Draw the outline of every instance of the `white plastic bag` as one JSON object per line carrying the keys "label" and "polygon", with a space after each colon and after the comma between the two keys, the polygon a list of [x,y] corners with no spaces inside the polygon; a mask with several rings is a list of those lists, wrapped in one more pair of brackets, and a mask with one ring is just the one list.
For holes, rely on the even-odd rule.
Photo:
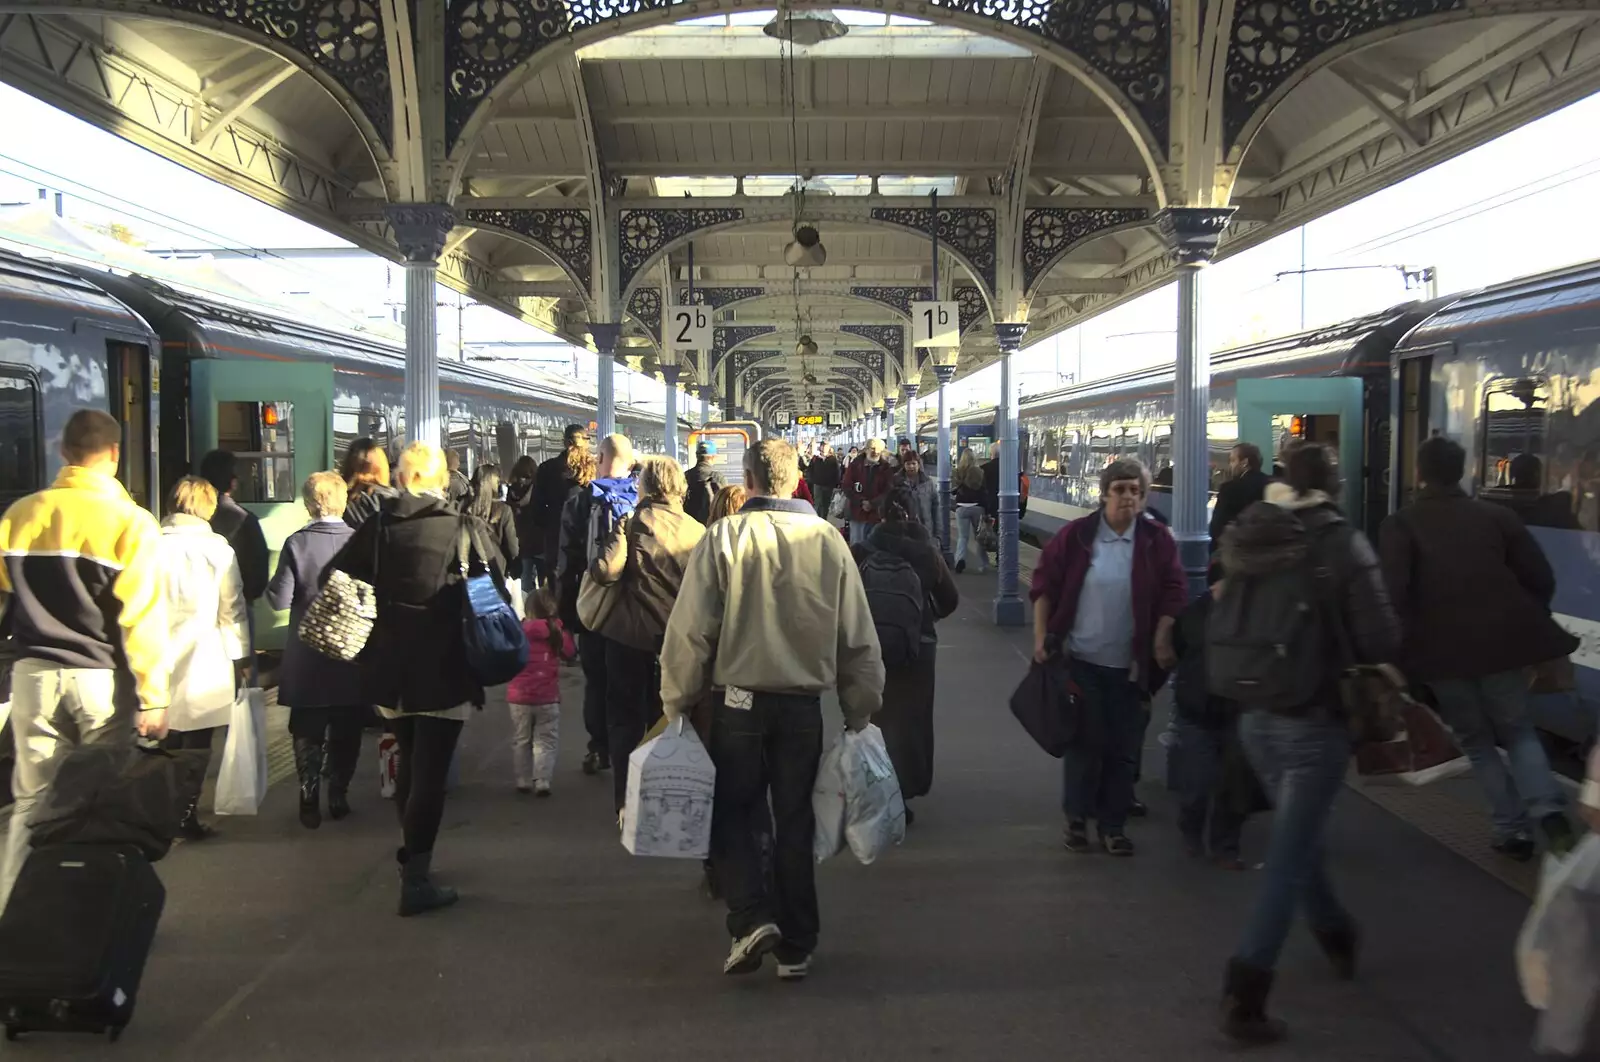
{"label": "white plastic bag", "polygon": [[[903,842],[905,834],[905,804],[880,728],[870,725],[860,731],[845,731],[819,764],[818,780],[813,793],[813,809],[817,822],[813,854],[820,862],[847,845],[861,863],[868,866],[890,848]],[[842,832],[843,844],[836,840]]]}
{"label": "white plastic bag", "polygon": [[1552,988],[1549,955],[1555,930],[1547,916],[1553,901],[1563,889],[1577,888],[1592,892],[1600,888],[1600,836],[1590,834],[1566,857],[1545,856],[1536,900],[1517,938],[1515,953],[1518,975],[1525,1000],[1535,1009],[1544,1010],[1549,1006]]}
{"label": "white plastic bag", "polygon": [[826,518],[832,521],[840,521],[845,519],[847,514],[847,497],[844,491],[836,488],[831,497]]}
{"label": "white plastic bag", "polygon": [[705,859],[710,853],[711,826],[716,772],[708,753],[684,717],[680,717],[655,738],[643,743],[628,758],[628,778],[622,827],[622,843],[630,853],[640,856]]}
{"label": "white plastic bag", "polygon": [[267,789],[266,718],[264,690],[248,687],[239,691],[231,710],[228,732],[216,786],[214,812],[219,815],[255,815],[265,797]]}
{"label": "white plastic bag", "polygon": [[812,798],[815,824],[813,857],[817,863],[821,863],[842,851],[846,844],[844,831],[846,811],[845,780],[842,765],[844,743],[842,737],[824,753],[820,761]]}

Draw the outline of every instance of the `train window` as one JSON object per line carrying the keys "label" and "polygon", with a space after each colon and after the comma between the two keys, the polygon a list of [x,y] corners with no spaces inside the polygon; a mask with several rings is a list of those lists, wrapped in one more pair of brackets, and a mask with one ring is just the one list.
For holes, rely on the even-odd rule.
{"label": "train window", "polygon": [[1075,461],[1079,442],[1079,433],[1075,431],[1066,431],[1061,434],[1059,454],[1059,461],[1060,475],[1069,476],[1076,474],[1077,466]]}
{"label": "train window", "polygon": [[1118,438],[1108,429],[1094,429],[1091,435],[1089,447],[1090,458],[1084,473],[1098,480],[1099,473],[1116,458]]}
{"label": "train window", "polygon": [[359,438],[370,438],[387,453],[391,442],[386,419],[382,412],[354,407],[335,406],[333,416],[334,454],[336,461],[342,461],[352,444]]}
{"label": "train window", "polygon": [[1048,429],[1042,433],[1040,445],[1035,454],[1033,463],[1038,475],[1059,475],[1061,470],[1060,465],[1060,439],[1061,433],[1053,429]]}
{"label": "train window", "polygon": [[471,421],[463,419],[452,419],[447,422],[444,444],[445,452],[456,454],[460,460],[460,470],[465,475],[470,476],[474,468],[475,430]]}
{"label": "train window", "polygon": [[1207,428],[1210,469],[1210,488],[1213,493],[1231,477],[1231,452],[1238,443],[1238,421],[1235,417],[1219,418],[1209,417]]}
{"label": "train window", "polygon": [[34,379],[10,369],[0,370],[0,502],[8,504],[42,487],[42,452],[38,389]]}
{"label": "train window", "polygon": [[218,447],[235,453],[238,484],[233,497],[240,502],[286,502],[296,499],[299,485],[295,479],[293,455],[293,408],[290,402],[220,402],[218,406]]}
{"label": "train window", "polygon": [[1535,495],[1544,490],[1546,479],[1546,423],[1549,405],[1549,387],[1543,379],[1523,378],[1495,382],[1485,391],[1483,411],[1483,434],[1481,482],[1486,488]]}
{"label": "train window", "polygon": [[1154,426],[1152,433],[1152,464],[1151,469],[1153,478],[1159,476],[1162,470],[1173,466],[1172,424]]}

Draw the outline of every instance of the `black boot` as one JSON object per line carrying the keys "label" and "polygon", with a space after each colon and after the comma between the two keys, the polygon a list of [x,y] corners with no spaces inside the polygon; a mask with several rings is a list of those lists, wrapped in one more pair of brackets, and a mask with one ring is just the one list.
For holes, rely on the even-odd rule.
{"label": "black boot", "polygon": [[299,784],[299,819],[302,825],[309,829],[319,828],[322,820],[320,809],[320,791],[324,752],[323,742],[317,740],[295,737],[293,741],[293,749]]}
{"label": "black boot", "polygon": [[401,887],[398,914],[402,917],[408,917],[449,906],[457,902],[459,896],[455,889],[437,885],[430,880],[431,853],[408,853],[404,848],[399,851]]}
{"label": "black boot", "polygon": [[203,841],[214,835],[215,829],[201,822],[198,816],[199,795],[196,795],[187,803],[185,813],[178,827],[180,835],[188,841]]}
{"label": "black boot", "polygon": [[328,807],[329,817],[336,821],[346,818],[351,812],[348,796],[349,788],[355,774],[360,752],[360,734],[358,731],[353,737],[343,736],[337,738],[330,736],[328,744],[328,758],[332,765],[329,784]]}
{"label": "black boot", "polygon": [[1345,981],[1353,980],[1356,976],[1360,943],[1360,931],[1353,926],[1347,929],[1330,931],[1313,931],[1314,936],[1325,955],[1329,960],[1338,979]]}
{"label": "black boot", "polygon": [[1224,1034],[1240,1046],[1258,1046],[1277,1042],[1287,1034],[1284,1022],[1268,1017],[1264,1007],[1274,979],[1273,971],[1261,969],[1234,959],[1228,962],[1221,1012],[1221,1028]]}

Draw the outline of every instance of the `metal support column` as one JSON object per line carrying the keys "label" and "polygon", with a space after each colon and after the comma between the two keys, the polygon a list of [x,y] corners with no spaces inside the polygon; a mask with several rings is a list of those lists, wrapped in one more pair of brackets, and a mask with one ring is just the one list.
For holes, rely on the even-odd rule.
{"label": "metal support column", "polygon": [[1019,592],[1019,475],[1018,450],[1019,390],[1015,379],[1014,362],[1027,328],[1027,323],[995,323],[994,330],[1001,354],[1001,397],[996,412],[999,450],[998,517],[999,556],[998,561],[998,589],[993,608],[994,621],[997,626],[1020,627],[1027,623],[1028,609]]}
{"label": "metal support column", "polygon": [[1174,488],[1172,528],[1193,597],[1205,593],[1210,551],[1207,512],[1210,483],[1209,444],[1207,430],[1210,370],[1208,354],[1200,339],[1200,270],[1211,261],[1234,208],[1169,208],[1158,216],[1159,232],[1177,257],[1177,357],[1175,369],[1175,419],[1173,433]]}
{"label": "metal support column", "polygon": [[622,326],[617,323],[594,322],[589,325],[590,334],[597,351],[598,398],[596,419],[597,425],[597,436],[601,438],[614,433],[616,429],[615,408],[615,352]]}
{"label": "metal support column", "polygon": [[442,204],[396,204],[389,207],[386,214],[405,262],[406,318],[405,398],[406,402],[406,439],[441,445],[443,440],[438,384],[437,327],[437,260],[456,220],[451,208]]}
{"label": "metal support column", "polygon": [[937,472],[940,503],[937,518],[938,532],[947,564],[953,564],[956,559],[953,554],[954,535],[951,520],[953,509],[951,494],[951,475],[953,463],[950,454],[950,420],[947,396],[947,385],[953,381],[957,368],[955,364],[945,365],[935,365],[933,370],[939,383],[937,430],[938,434],[937,451]]}
{"label": "metal support column", "polygon": [[920,388],[918,384],[913,383],[904,385],[907,430],[905,434],[910,439],[914,450],[918,450],[916,426],[916,399]]}
{"label": "metal support column", "polygon": [[894,396],[890,395],[885,397],[883,419],[884,423],[883,436],[886,448],[889,454],[893,455],[896,451],[894,432],[895,428],[895,412],[896,400]]}
{"label": "metal support column", "polygon": [[709,421],[709,402],[710,388],[705,386],[700,386],[699,391],[700,418],[699,422],[702,426]]}
{"label": "metal support column", "polygon": [[664,382],[664,453],[675,460],[679,460],[677,433],[678,407],[678,388],[677,384],[682,368],[677,365],[661,365],[660,369]]}

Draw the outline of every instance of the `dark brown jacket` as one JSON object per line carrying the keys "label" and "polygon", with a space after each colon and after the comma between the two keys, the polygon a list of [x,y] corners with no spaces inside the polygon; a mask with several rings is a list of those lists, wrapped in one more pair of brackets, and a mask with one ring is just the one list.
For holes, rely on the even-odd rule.
{"label": "dark brown jacket", "polygon": [[936,641],[935,621],[950,616],[959,605],[959,590],[928,530],[918,524],[891,521],[879,524],[869,536],[868,543],[871,548],[894,554],[911,565],[918,577],[927,600],[923,615],[922,641]]}
{"label": "dark brown jacket", "polygon": [[1380,555],[1391,598],[1404,627],[1402,668],[1415,681],[1479,678],[1567,656],[1577,647],[1577,641],[1551,618],[1549,608],[1555,589],[1555,576],[1540,547],[1514,511],[1471,498],[1458,488],[1420,490],[1415,501],[1387,519],[1380,529]]}
{"label": "dark brown jacket", "polygon": [[589,568],[588,577],[606,585],[622,582],[621,595],[600,633],[608,638],[639,649],[658,653],[672,608],[680,590],[689,557],[705,533],[705,526],[684,512],[681,503],[647,502],[639,505],[630,519],[618,524]]}

